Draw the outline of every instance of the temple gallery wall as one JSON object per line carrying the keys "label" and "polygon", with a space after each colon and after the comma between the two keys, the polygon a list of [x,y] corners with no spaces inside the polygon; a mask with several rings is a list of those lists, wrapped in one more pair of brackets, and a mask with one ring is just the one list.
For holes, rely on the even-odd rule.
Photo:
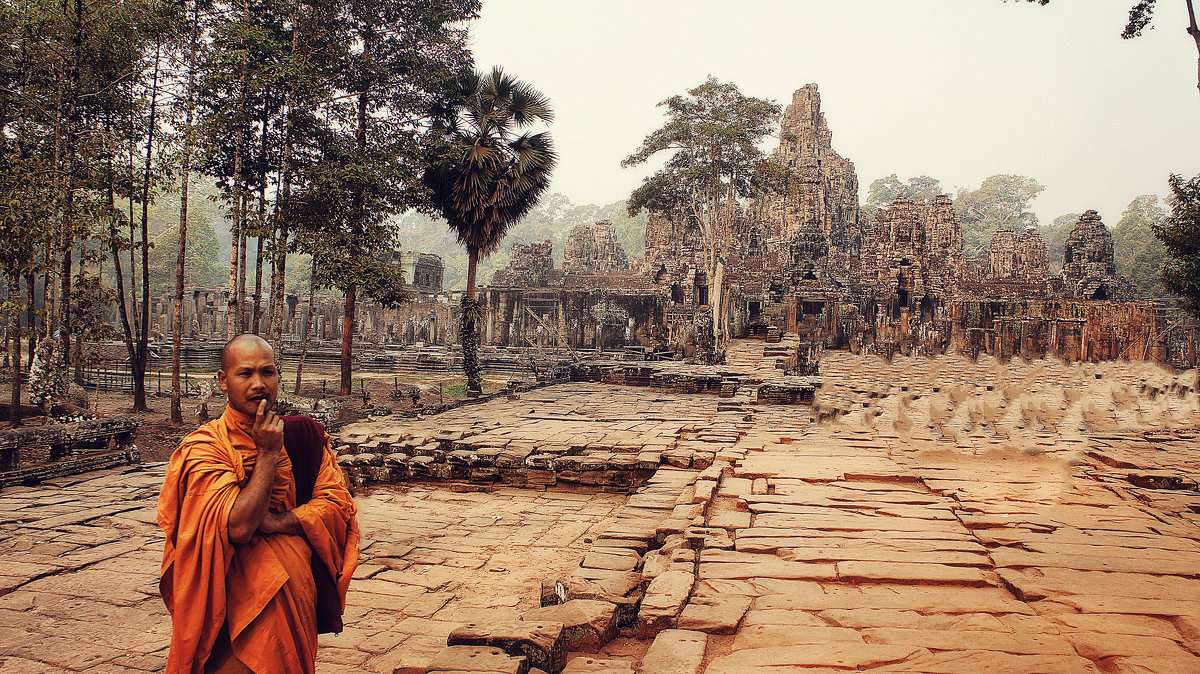
{"label": "temple gallery wall", "polygon": [[[1061,272],[1051,275],[1045,244],[1036,230],[999,229],[978,260],[964,257],[962,229],[948,195],[923,204],[902,198],[872,213],[860,208],[855,165],[835,151],[816,85],[811,83],[796,91],[784,114],[780,145],[772,153],[796,175],[781,191],[760,191],[745,203],[722,213],[723,241],[710,241],[701,225],[685,211],[650,212],[642,257],[629,259],[608,221],[577,224],[565,238],[562,266],[554,265],[552,241],[511,245],[511,262],[479,290],[486,314],[480,329],[483,345],[588,350],[638,347],[705,359],[714,357],[713,314],[726,317],[729,336],[776,330],[796,332],[804,342],[859,352],[902,353],[983,352],[1003,357],[1051,355],[1068,360],[1136,359],[1190,367],[1196,362],[1196,327],[1166,302],[1134,300],[1133,285],[1115,272],[1112,237],[1096,211],[1086,210],[1069,234]],[[357,328],[359,344],[453,346],[457,339],[458,295],[442,289],[443,261],[436,255],[407,251],[392,256],[412,287],[413,301],[391,309],[360,303]],[[225,334],[225,288],[189,288],[184,307],[185,335],[216,340]],[[318,296],[313,306],[312,337],[330,341],[341,336],[341,299]],[[285,332],[294,338],[302,334],[309,315],[307,296],[286,297]],[[171,301],[163,296],[153,306],[154,326],[164,335],[170,333]],[[713,254],[725,261],[720,293],[711,278]]]}

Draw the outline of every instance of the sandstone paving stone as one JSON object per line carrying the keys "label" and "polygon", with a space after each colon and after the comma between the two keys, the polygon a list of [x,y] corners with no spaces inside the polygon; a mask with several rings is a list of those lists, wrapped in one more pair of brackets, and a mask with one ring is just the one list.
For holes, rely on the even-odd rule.
{"label": "sandstone paving stone", "polygon": [[767,595],[756,598],[750,610],[799,610],[818,611],[832,609],[880,608],[910,610],[927,613],[1003,613],[1034,614],[1033,609],[1025,603],[1017,600],[1007,591],[992,587],[966,588],[947,586],[896,586],[880,585],[859,588],[860,592],[840,594]]}
{"label": "sandstone paving stone", "polygon": [[1193,656],[1180,656],[1176,657],[1164,656],[1136,656],[1132,657],[1112,657],[1108,662],[1120,672],[1131,674],[1192,674],[1197,671],[1197,658]]}
{"label": "sandstone paving stone", "polygon": [[913,629],[890,627],[875,627],[862,630],[862,638],[866,643],[917,646],[939,651],[956,650],[967,644],[973,649],[1032,655],[1075,655],[1076,651],[1068,637],[1056,635],[1045,635],[984,630]]}
{"label": "sandstone paving stone", "polygon": [[827,563],[807,563],[783,561],[776,558],[772,560],[753,563],[701,563],[698,568],[697,578],[706,580],[727,579],[769,578],[799,580],[836,580],[835,565]]}
{"label": "sandstone paving stone", "polygon": [[1172,599],[1182,597],[1193,597],[1200,594],[1200,580],[1169,575],[1091,571],[1048,567],[1041,569],[998,569],[997,573],[1005,584],[1024,600],[1031,601],[1065,595],[1101,595],[1153,599]]}
{"label": "sandstone paving stone", "polygon": [[971,613],[925,613],[912,610],[867,608],[831,609],[819,612],[820,618],[830,624],[861,630],[872,628],[899,628],[932,631],[985,631],[1042,634],[1059,632],[1053,623],[1044,617],[1013,614]]}
{"label": "sandstone paving stone", "polygon": [[702,595],[694,593],[681,612],[677,624],[680,629],[697,631],[713,634],[731,634],[735,633],[751,602],[750,597],[736,594],[724,596]]}
{"label": "sandstone paving stone", "polygon": [[642,599],[635,629],[636,637],[643,639],[651,639],[662,630],[675,627],[677,619],[689,597],[696,579],[692,573],[684,571],[666,571],[653,579],[649,584]]}
{"label": "sandstone paving stone", "polygon": [[873,561],[851,561],[838,561],[836,565],[839,581],[854,583],[891,582],[919,584],[953,584],[969,586],[981,586],[993,584],[983,571],[977,568],[931,563],[904,563]]}
{"label": "sandstone paving stone", "polygon": [[706,674],[764,674],[792,669],[797,670],[805,668],[849,669],[875,668],[883,665],[905,661],[928,652],[924,649],[904,646],[881,645],[847,642],[835,642],[826,644],[810,644],[739,650],[713,660],[705,670]]}
{"label": "sandstone paving stone", "polygon": [[704,633],[686,630],[669,629],[658,633],[651,645],[641,660],[639,671],[646,673],[667,674],[700,674],[709,638]]}
{"label": "sandstone paving stone", "polygon": [[1041,601],[1038,605],[1057,603],[1079,612],[1097,614],[1138,614],[1164,616],[1191,616],[1200,615],[1200,598],[1172,599],[1151,599],[1097,595],[1067,595]]}
{"label": "sandstone paving stone", "polygon": [[829,623],[825,621],[816,613],[803,610],[783,609],[760,609],[752,607],[755,600],[752,600],[752,605],[744,615],[740,627],[742,631],[752,626],[766,625],[809,627],[828,627]]}
{"label": "sandstone paving stone", "polygon": [[923,551],[892,550],[870,547],[862,548],[846,546],[844,547],[824,548],[804,547],[800,548],[790,547],[775,548],[776,555],[787,561],[812,562],[839,562],[839,573],[846,573],[841,567],[842,563],[854,561],[861,562],[872,562],[891,565],[918,564],[928,564],[946,566],[967,566],[992,568],[991,558],[980,552],[940,551],[941,550]]}
{"label": "sandstone paving stone", "polygon": [[596,550],[585,555],[580,566],[618,571],[631,571],[636,569],[641,560],[640,555],[630,549],[627,554],[612,554],[607,551],[620,551],[621,548],[605,548],[604,551]]}
{"label": "sandstone paving stone", "polygon": [[1011,654],[994,651],[968,649],[950,651],[926,652],[900,663],[883,665],[870,671],[888,674],[912,673],[917,672],[924,674],[961,674],[965,672],[985,672],[999,674],[1099,674],[1103,672],[1094,663],[1080,656],[1062,655],[1033,655]]}
{"label": "sandstone paving stone", "polygon": [[592,600],[574,599],[561,604],[532,609],[521,614],[521,620],[542,621],[551,621],[563,624],[562,639],[566,651],[595,653],[616,635],[617,627],[616,605],[610,602]]}
{"label": "sandstone paving stone", "polygon": [[1007,548],[997,548],[991,552],[996,567],[1045,567],[1082,570],[1153,574],[1192,575],[1200,565],[1200,559],[1177,559],[1165,554],[1161,557],[1145,558],[1125,558],[1120,556],[1117,549],[1110,550],[1110,556],[1098,553],[1085,555],[1053,553],[1037,553]]}
{"label": "sandstone paving stone", "polygon": [[822,623],[817,619],[812,625],[790,624],[785,625],[767,624],[758,624],[746,626],[739,630],[732,644],[732,650],[741,650],[755,648],[768,648],[803,645],[815,645],[839,642],[865,643],[861,634],[856,630],[843,627],[831,627]]}
{"label": "sandstone paving stone", "polygon": [[563,670],[561,674],[636,674],[632,661],[624,660],[595,658],[584,656],[578,656],[571,659]]}
{"label": "sandstone paving stone", "polygon": [[528,621],[521,620],[481,624],[473,623],[458,627],[446,639],[449,646],[494,646],[511,655],[527,658],[530,666],[547,671],[557,671],[565,667],[567,650],[563,638],[564,623],[551,621]]}
{"label": "sandstone paving stone", "polygon": [[1112,657],[1141,655],[1146,656],[1175,658],[1193,656],[1198,667],[1200,667],[1200,658],[1183,648],[1175,641],[1161,637],[1155,636],[1116,634],[1101,634],[1093,632],[1066,632],[1062,636],[1071,643],[1080,655],[1094,661]]}
{"label": "sandstone paving stone", "polygon": [[498,674],[528,674],[530,667],[528,660],[523,657],[513,657],[498,648],[481,646],[450,646],[438,653],[429,664],[426,670],[429,674],[450,674],[458,672],[468,672]]}

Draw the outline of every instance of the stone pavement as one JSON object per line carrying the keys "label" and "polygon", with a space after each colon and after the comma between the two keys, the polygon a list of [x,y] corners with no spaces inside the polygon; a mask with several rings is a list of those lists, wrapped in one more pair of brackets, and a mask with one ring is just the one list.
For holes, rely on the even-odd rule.
{"label": "stone pavement", "polygon": [[[318,671],[423,672],[454,627],[474,619],[505,620],[538,606],[541,578],[567,574],[580,560],[595,529],[605,526],[626,496],[501,490],[490,493],[453,493],[448,488],[399,487],[379,489],[356,498],[363,537],[361,563],[349,593],[344,633],[320,637]],[[12,487],[0,492],[0,672],[88,671],[93,672],[160,671],[164,665],[171,623],[156,589],[163,539],[155,521],[156,498],[166,465],[159,463],[57,479],[32,487]]]}
{"label": "stone pavement", "polygon": [[[793,671],[956,672],[1200,672],[1200,462],[1194,373],[1177,376],[1137,363],[1072,364],[952,358],[880,359],[827,351],[820,362],[825,383],[813,408],[761,405],[741,393],[731,399],[592,384],[557,386],[419,421],[409,430],[510,444],[590,446],[614,456],[652,444],[665,454],[685,449],[689,465],[666,465],[632,497],[573,482],[571,492],[494,486],[486,492],[455,493],[448,482],[379,487],[359,497],[365,551],[343,635],[322,638],[318,671],[499,671],[525,672],[532,663],[566,672],[741,673]],[[100,472],[0,492],[0,671],[122,671],[160,668],[170,626],[154,586],[162,543],[152,513],[162,466]]]}

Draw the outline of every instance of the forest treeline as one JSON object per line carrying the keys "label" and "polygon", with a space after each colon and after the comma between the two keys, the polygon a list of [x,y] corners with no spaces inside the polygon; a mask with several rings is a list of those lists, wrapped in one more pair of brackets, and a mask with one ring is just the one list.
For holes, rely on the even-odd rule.
{"label": "forest treeline", "polygon": [[[479,11],[479,0],[333,0],[321,3],[278,0],[15,0],[0,5],[0,223],[5,243],[0,258],[8,297],[2,305],[10,362],[19,356],[24,336],[32,358],[36,337],[51,341],[48,352],[80,369],[82,342],[110,336],[100,316],[113,304],[134,375],[134,408],[145,409],[144,377],[148,354],[150,294],[175,267],[176,317],[184,282],[220,281],[231,288],[228,335],[254,330],[279,345],[289,255],[304,254],[310,262],[310,288],[333,288],[351,298],[358,292],[385,303],[404,299],[402,277],[376,254],[397,246],[392,217],[413,210],[436,210],[421,175],[445,141],[447,126],[468,97],[463,84],[475,73],[466,30]],[[207,264],[219,229],[230,232],[229,264]],[[20,361],[16,361],[12,405],[18,405]],[[193,191],[205,196],[203,208],[188,208]],[[178,386],[173,384],[172,416],[178,418]],[[209,203],[217,205],[224,225],[217,225]],[[167,213],[174,193],[178,210]]]}

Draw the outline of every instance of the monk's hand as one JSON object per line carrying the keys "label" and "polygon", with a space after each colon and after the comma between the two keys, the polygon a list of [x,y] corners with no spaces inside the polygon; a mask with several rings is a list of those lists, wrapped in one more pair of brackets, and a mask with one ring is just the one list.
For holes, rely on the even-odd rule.
{"label": "monk's hand", "polygon": [[259,452],[278,455],[283,446],[283,440],[284,426],[282,418],[269,409],[267,400],[261,400],[257,410],[254,424],[251,430],[252,437]]}
{"label": "monk's hand", "polygon": [[303,534],[303,530],[298,518],[290,511],[280,512],[268,511],[264,517],[263,521],[259,528],[262,533],[267,534],[279,533],[294,534]]}

